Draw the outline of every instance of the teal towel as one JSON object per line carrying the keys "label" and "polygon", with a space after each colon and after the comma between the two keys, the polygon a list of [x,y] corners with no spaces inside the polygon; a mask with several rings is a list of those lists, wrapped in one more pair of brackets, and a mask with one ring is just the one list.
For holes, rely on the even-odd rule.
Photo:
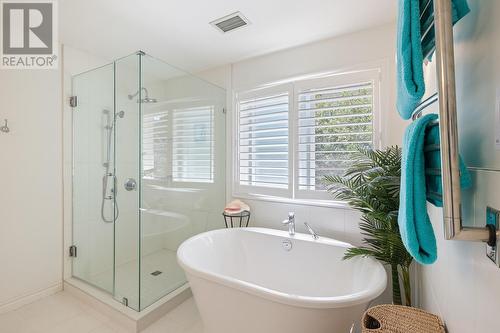
{"label": "teal towel", "polygon": [[401,172],[400,205],[399,209],[398,220],[399,228],[403,243],[410,254],[414,257],[416,261],[422,264],[432,264],[437,258],[437,251],[435,235],[427,212],[426,203],[425,169],[424,150],[424,142],[426,129],[428,124],[437,118],[437,115],[430,114],[420,118],[409,125],[405,132],[403,146]]}
{"label": "teal towel", "polygon": [[[432,49],[434,42],[434,36],[430,35],[426,39],[423,46],[421,40],[422,30],[420,16],[420,10],[421,0],[399,0],[398,12],[397,35],[397,52],[396,56],[397,66],[397,108],[399,113],[403,119],[409,119],[416,107],[420,103],[425,91],[425,87],[423,71],[423,47],[428,50]],[[466,0],[452,0],[453,16],[454,24],[469,12],[469,8]],[[432,20],[432,9],[424,13],[423,22]]]}
{"label": "teal towel", "polygon": [[423,71],[423,56],[420,38],[421,34],[420,29],[420,0],[399,0],[398,16],[397,47],[397,53],[396,57],[397,67],[397,109],[403,119],[409,119],[424,94],[425,90]]}
{"label": "teal towel", "polygon": [[[442,182],[440,170],[441,170],[441,162],[439,145],[440,141],[439,136],[439,125],[428,127],[424,143],[424,149],[426,173],[426,199],[437,207],[443,207],[442,198]],[[460,184],[462,189],[466,189],[472,186],[472,179],[469,171],[466,167],[461,157],[459,157],[460,179]],[[433,172],[434,169],[440,172]]]}
{"label": "teal towel", "polygon": [[[428,114],[411,123],[406,129],[403,144],[401,175],[400,202],[398,221],[401,237],[406,248],[416,261],[422,264],[432,264],[437,258],[437,252],[435,235],[427,212],[426,199],[437,206],[442,205],[442,189],[440,173],[441,167],[439,144],[439,126],[435,125],[438,116],[434,114]],[[471,186],[471,176],[460,157],[461,187],[467,187]]]}

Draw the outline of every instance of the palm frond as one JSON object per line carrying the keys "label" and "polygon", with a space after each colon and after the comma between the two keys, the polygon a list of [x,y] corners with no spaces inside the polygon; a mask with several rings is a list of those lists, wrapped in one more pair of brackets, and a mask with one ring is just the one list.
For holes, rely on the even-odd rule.
{"label": "palm frond", "polygon": [[[363,213],[359,227],[363,236],[363,246],[350,248],[346,251],[344,259],[349,259],[358,256],[370,256],[392,267],[392,274],[397,274],[397,267],[402,267],[403,271],[407,271],[413,260],[402,242],[397,221],[398,217],[401,169],[401,148],[394,146],[383,150],[359,149],[355,155],[352,163],[342,176],[334,175],[324,176],[324,183],[326,188],[334,198],[347,202],[350,206]],[[395,284],[393,293],[394,301],[401,302],[399,285]]]}

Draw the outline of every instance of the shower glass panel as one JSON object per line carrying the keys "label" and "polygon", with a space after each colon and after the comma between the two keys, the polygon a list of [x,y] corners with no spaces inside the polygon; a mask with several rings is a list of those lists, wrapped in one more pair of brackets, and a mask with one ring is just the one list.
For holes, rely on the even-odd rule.
{"label": "shower glass panel", "polygon": [[[115,61],[115,110],[116,114],[115,149],[115,170],[117,182],[116,203],[119,209],[119,214],[115,224],[115,286],[114,297],[119,301],[126,299],[128,306],[136,310],[140,310],[140,292],[139,288],[140,280],[140,216],[139,212],[140,204],[140,170],[141,166],[140,159],[140,134],[141,104],[129,99],[128,95],[140,89],[140,68],[141,58],[135,54]],[[135,181],[136,188],[125,188],[125,184]]]}
{"label": "shower glass panel", "polygon": [[72,80],[73,95],[78,96],[78,105],[73,110],[73,242],[77,249],[77,256],[73,261],[73,276],[109,292],[113,292],[114,286],[114,220],[113,201],[109,198],[113,187],[111,177],[106,176],[106,169],[113,170],[113,139],[112,129],[114,109],[114,72],[113,63],[100,68],[74,76]]}
{"label": "shower glass panel", "polygon": [[176,250],[185,239],[207,230],[223,227],[221,214],[225,200],[225,90],[140,52],[117,60],[109,65],[73,77],[73,93],[79,100],[73,114],[74,149],[73,184],[73,239],[79,253],[73,260],[73,275],[112,294],[115,299],[138,311],[143,309],[186,284],[186,277],[176,261]]}
{"label": "shower glass panel", "polygon": [[145,55],[142,59],[141,131],[142,135],[142,179],[140,208],[141,234],[141,270],[140,274],[141,286],[141,309],[151,304],[186,283],[186,277],[176,261],[176,252],[179,245],[186,239],[194,235],[223,225],[221,217],[225,196],[225,116],[223,111],[226,95],[225,90],[180,70],[152,57]]}

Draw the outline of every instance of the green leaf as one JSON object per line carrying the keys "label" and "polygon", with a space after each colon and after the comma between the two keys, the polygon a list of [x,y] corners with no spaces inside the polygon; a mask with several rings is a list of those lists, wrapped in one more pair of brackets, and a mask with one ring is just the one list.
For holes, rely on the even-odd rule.
{"label": "green leaf", "polygon": [[[354,157],[354,161],[342,176],[334,175],[324,176],[324,184],[334,198],[347,202],[350,206],[358,210],[363,214],[360,223],[360,229],[363,236],[363,246],[350,248],[345,252],[344,260],[359,256],[372,257],[392,267],[394,275],[394,267],[402,267],[402,271],[406,272],[414,260],[404,246],[399,232],[398,219],[401,167],[401,149],[396,146],[380,150],[360,148]],[[394,288],[394,302],[401,302],[398,288]],[[404,288],[410,288],[406,280]],[[410,295],[406,289],[404,295]]]}

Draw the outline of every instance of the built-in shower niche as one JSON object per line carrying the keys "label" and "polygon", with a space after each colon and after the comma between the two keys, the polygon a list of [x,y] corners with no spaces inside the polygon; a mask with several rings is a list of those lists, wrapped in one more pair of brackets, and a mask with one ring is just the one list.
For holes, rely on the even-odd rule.
{"label": "built-in shower niche", "polygon": [[220,214],[225,204],[225,117],[223,112],[226,98],[225,90],[140,52],[101,67],[72,77],[73,95],[78,96],[78,104],[73,110],[73,244],[77,246],[78,254],[73,260],[73,276],[110,293],[117,300],[138,311],[143,309],[186,284],[186,277],[176,261],[176,250],[182,241],[197,233],[223,226]]}

